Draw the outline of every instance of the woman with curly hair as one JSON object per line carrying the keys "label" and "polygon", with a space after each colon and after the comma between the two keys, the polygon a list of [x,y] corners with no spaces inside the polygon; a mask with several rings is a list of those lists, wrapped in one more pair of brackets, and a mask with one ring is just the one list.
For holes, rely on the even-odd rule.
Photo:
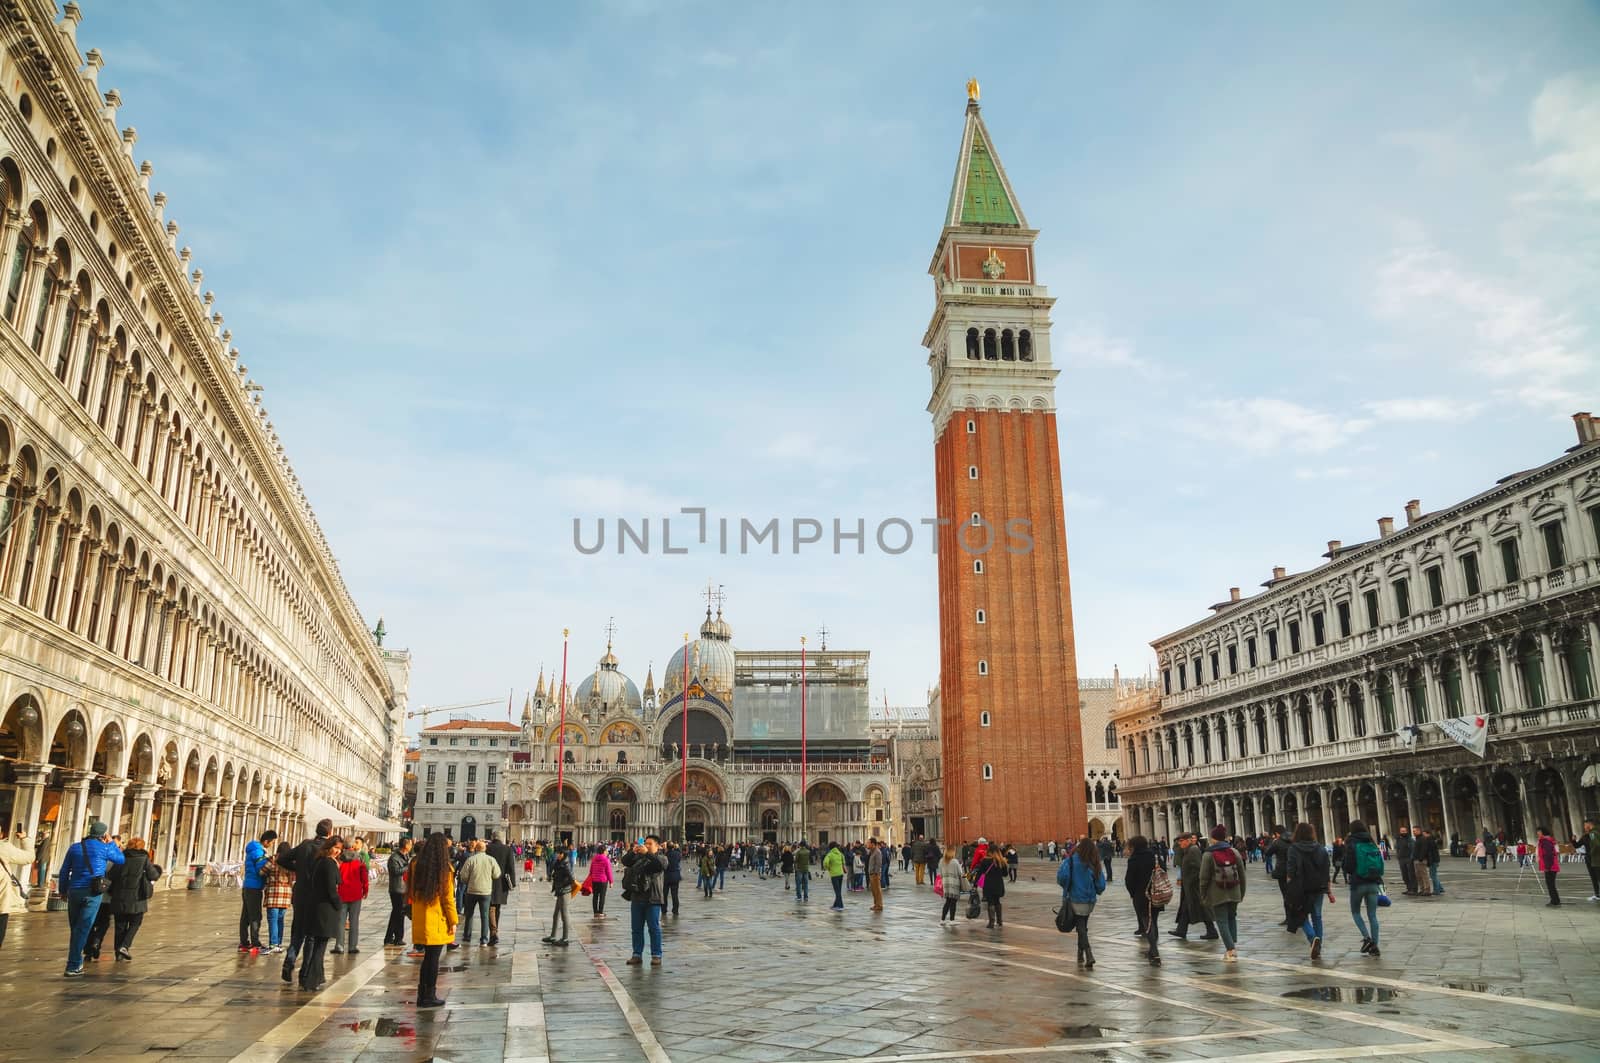
{"label": "woman with curly hair", "polygon": [[446,946],[454,941],[458,916],[455,900],[455,886],[448,841],[444,835],[436,833],[429,836],[407,870],[409,896],[412,915],[413,943],[425,953],[420,967],[417,1006],[421,1008],[439,1007],[445,1003],[437,994],[437,981],[440,958]]}

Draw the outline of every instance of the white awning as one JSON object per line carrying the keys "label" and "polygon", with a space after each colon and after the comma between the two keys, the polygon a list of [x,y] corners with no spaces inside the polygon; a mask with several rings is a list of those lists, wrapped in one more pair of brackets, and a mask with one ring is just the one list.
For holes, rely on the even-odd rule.
{"label": "white awning", "polygon": [[385,834],[398,834],[404,829],[399,823],[391,822],[365,812],[358,812],[355,817],[355,825],[358,829]]}
{"label": "white awning", "polygon": [[308,832],[314,832],[315,826],[320,820],[327,819],[332,821],[335,830],[356,825],[356,817],[342,811],[314,793],[306,793],[305,800],[304,822]]}

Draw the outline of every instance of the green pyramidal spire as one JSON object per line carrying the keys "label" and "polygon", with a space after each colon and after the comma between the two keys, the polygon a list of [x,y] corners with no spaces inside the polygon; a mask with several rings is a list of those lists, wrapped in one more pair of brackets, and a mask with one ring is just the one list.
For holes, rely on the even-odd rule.
{"label": "green pyramidal spire", "polygon": [[947,215],[947,225],[975,225],[1025,227],[1025,222],[980,114],[977,101],[968,102],[960,156]]}

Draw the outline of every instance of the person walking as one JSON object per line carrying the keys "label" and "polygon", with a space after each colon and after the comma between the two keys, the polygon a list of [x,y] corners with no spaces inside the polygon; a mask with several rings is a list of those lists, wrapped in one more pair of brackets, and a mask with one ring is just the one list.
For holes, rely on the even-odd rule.
{"label": "person walking", "polygon": [[699,881],[706,899],[711,899],[715,891],[716,877],[716,855],[708,845],[701,852],[699,862]]}
{"label": "person walking", "polygon": [[[349,928],[344,950],[352,955],[359,953],[360,916],[363,904],[370,891],[370,874],[358,851],[353,848],[343,850],[339,865],[340,878],[339,897],[343,914],[340,923],[341,932]],[[342,935],[336,934],[336,939]]]}
{"label": "person walking", "polygon": [[666,854],[668,863],[664,881],[664,896],[663,915],[667,904],[670,904],[671,915],[679,916],[680,904],[679,890],[682,878],[683,851],[676,842],[670,842],[667,848]]}
{"label": "person walking", "polygon": [[1091,971],[1096,964],[1088,934],[1089,919],[1099,896],[1106,887],[1106,877],[1101,862],[1099,849],[1088,836],[1084,834],[1058,868],[1057,881],[1062,890],[1062,906],[1069,908],[1069,921],[1077,935],[1077,964]]}
{"label": "person walking", "polygon": [[[1600,830],[1593,819],[1585,819],[1583,823],[1583,833],[1578,840],[1579,845],[1583,847],[1585,864],[1591,880],[1592,893],[1588,899],[1589,903],[1600,901]],[[3,926],[0,926],[0,938],[3,938]]]}
{"label": "person walking", "polygon": [[802,842],[794,847],[793,856],[795,898],[797,903],[802,903],[809,900],[809,890],[810,870],[812,855],[809,844]]}
{"label": "person walking", "polygon": [[729,848],[720,845],[715,848],[714,862],[715,868],[716,888],[717,892],[723,892],[725,888],[725,879],[727,870],[732,859],[732,854]]}
{"label": "person walking", "polygon": [[1204,905],[1201,888],[1201,867],[1206,847],[1197,834],[1187,832],[1178,838],[1179,854],[1177,860],[1180,877],[1180,902],[1175,928],[1168,933],[1181,940],[1187,940],[1188,927],[1193,923],[1204,923],[1205,933],[1200,940],[1215,940],[1219,938],[1212,912]]}
{"label": "person walking", "polygon": [[1409,826],[1400,826],[1394,848],[1394,855],[1400,866],[1401,875],[1404,883],[1404,895],[1413,896],[1418,893],[1415,865],[1415,844]]}
{"label": "person walking", "polygon": [[27,892],[13,868],[33,863],[34,847],[32,839],[25,834],[19,823],[8,835],[0,825],[0,947],[3,947],[7,926],[11,915],[25,913],[27,909]]}
{"label": "person walking", "polygon": [[58,874],[59,892],[67,898],[70,939],[65,977],[77,977],[83,974],[84,949],[99,912],[108,883],[107,873],[110,867],[124,863],[124,854],[116,845],[106,839],[108,831],[106,824],[97,820],[92,823],[86,836],[68,847]]}
{"label": "person walking", "polygon": [[405,836],[392,849],[387,860],[387,889],[391,905],[391,911],[383,943],[385,947],[405,947],[405,923],[407,911],[407,883],[406,878],[411,861],[412,839]]}
{"label": "person walking", "polygon": [[1535,858],[1536,868],[1544,877],[1546,888],[1550,898],[1546,906],[1560,906],[1561,902],[1556,883],[1556,876],[1560,869],[1559,849],[1555,840],[1548,827],[1537,827],[1537,836],[1535,848]]}
{"label": "person walking", "polygon": [[270,863],[269,848],[278,836],[274,830],[267,830],[262,833],[259,840],[253,839],[247,843],[243,856],[241,899],[241,912],[239,924],[239,951],[257,953],[261,951],[260,929],[263,913],[265,870]]}
{"label": "person walking", "polygon": [[1429,835],[1425,829],[1417,828],[1412,833],[1412,884],[1417,896],[1431,896],[1433,891],[1428,869]]}
{"label": "person walking", "polygon": [[1278,886],[1283,909],[1283,928],[1290,933],[1298,933],[1300,923],[1291,907],[1292,903],[1286,880],[1290,841],[1282,827],[1274,827],[1267,857],[1267,870]]}
{"label": "person walking", "polygon": [[475,911],[479,913],[479,945],[486,948],[489,937],[489,905],[493,895],[495,880],[500,876],[500,868],[494,859],[488,856],[483,841],[475,841],[472,846],[472,852],[462,864],[460,870],[461,892],[465,899],[464,914],[461,920],[462,944],[469,944],[472,935],[473,915]]}
{"label": "person walking", "polygon": [[285,843],[280,845],[276,859],[279,865],[292,873],[291,911],[295,913],[290,932],[290,943],[286,951],[281,974],[283,982],[293,982],[295,965],[302,948],[310,939],[311,923],[302,921],[298,914],[303,908],[302,897],[311,887],[309,868],[320,853],[324,842],[332,833],[333,825],[331,819],[319,820],[314,829],[314,837],[291,847]]}
{"label": "person walking", "polygon": [[1008,880],[1012,883],[1018,882],[1018,873],[1019,853],[1014,846],[1008,844],[1003,847],[1003,853],[1007,869]]}
{"label": "person walking", "polygon": [[1331,848],[1330,857],[1330,864],[1331,874],[1330,883],[1337,882],[1342,872],[1343,858],[1345,850],[1345,841],[1343,837],[1336,837]]}
{"label": "person walking", "polygon": [[[1229,842],[1226,828],[1217,824],[1210,833],[1212,844],[1205,849],[1200,866],[1200,904],[1210,910],[1225,949],[1224,960],[1235,961],[1238,933],[1237,910],[1245,895],[1246,885],[1242,859]],[[1279,867],[1287,874],[1286,857],[1276,856]],[[1273,845],[1281,840],[1281,832],[1275,832],[1278,836]]]}
{"label": "person walking", "polygon": [[653,834],[645,836],[644,843],[622,857],[624,869],[624,893],[630,904],[632,953],[626,965],[641,966],[647,929],[651,954],[651,966],[660,966],[663,960],[660,914],[664,901],[664,877],[667,866],[667,857],[660,849],[660,838]]}
{"label": "person walking", "polygon": [[845,869],[845,857],[837,842],[832,842],[822,861],[824,872],[829,876],[834,892],[834,902],[830,910],[844,911],[843,892]]}
{"label": "person walking", "polygon": [[994,929],[1003,928],[1003,916],[1002,903],[1006,890],[1006,874],[1007,864],[1000,846],[995,846],[976,858],[969,872],[969,876],[974,883],[974,890],[981,895],[988,920],[985,928]]}
{"label": "person walking", "polygon": [[1146,941],[1146,957],[1152,966],[1160,966],[1158,918],[1165,905],[1170,902],[1173,892],[1171,883],[1166,874],[1165,865],[1146,838],[1141,835],[1130,839],[1124,881],[1139,924],[1135,934]]}
{"label": "person walking", "polygon": [[[1357,820],[1349,825],[1346,836],[1347,842],[1343,868],[1349,887],[1349,905],[1353,920],[1363,939],[1361,952],[1376,957],[1381,955],[1379,947],[1380,931],[1378,916],[1378,899],[1383,893],[1384,858],[1380,849],[1363,822]],[[1363,905],[1366,912],[1366,922],[1363,921]]]}
{"label": "person walking", "polygon": [[1439,879],[1438,872],[1442,855],[1438,831],[1428,830],[1424,832],[1426,845],[1423,859],[1426,871],[1426,879],[1431,888],[1430,893],[1436,896],[1443,896],[1445,891]]}
{"label": "person walking", "polygon": [[883,911],[883,898],[882,877],[885,869],[886,853],[884,848],[875,837],[868,840],[868,852],[866,866],[866,875],[873,901],[871,911],[878,912]]}
{"label": "person walking", "polygon": [[1323,923],[1322,912],[1324,897],[1331,903],[1334,899],[1331,886],[1330,857],[1324,846],[1316,840],[1315,831],[1310,823],[1302,822],[1295,827],[1290,848],[1286,881],[1299,910],[1305,914],[1302,928],[1310,949],[1310,959],[1320,958],[1323,944]]}
{"label": "person walking", "polygon": [[1113,859],[1116,851],[1114,843],[1109,835],[1102,835],[1098,841],[1097,846],[1106,875],[1107,882],[1112,883]]}
{"label": "person walking", "polygon": [[304,925],[306,932],[306,955],[299,974],[299,988],[308,991],[320,990],[325,983],[324,955],[330,940],[338,938],[343,929],[340,889],[341,881],[340,858],[344,850],[343,838],[331,834],[321,842],[300,885],[304,886],[294,900],[294,925],[297,931]]}
{"label": "person walking", "polygon": [[607,853],[602,849],[595,853],[590,863],[588,878],[591,887],[592,917],[598,919],[605,919],[605,899],[609,885],[614,881],[613,865]]}
{"label": "person walking", "polygon": [[955,925],[959,899],[965,890],[965,877],[961,864],[953,847],[946,847],[943,854],[943,861],[936,873],[935,881],[941,886],[943,893],[943,905],[940,919],[941,924],[947,919]]}
{"label": "person walking", "polygon": [[790,891],[793,879],[795,856],[793,846],[786,845],[781,848],[778,858],[779,869],[783,877],[785,892]]}
{"label": "person walking", "polygon": [[417,1008],[441,1007],[445,1001],[438,995],[437,982],[441,955],[447,946],[454,943],[457,921],[457,910],[454,903],[454,879],[448,843],[444,835],[435,833],[428,836],[407,870],[413,943],[423,954],[419,970]]}
{"label": "person walking", "polygon": [[[277,954],[285,951],[284,938],[284,922],[286,913],[292,906],[293,890],[296,878],[296,873],[281,865],[275,854],[264,870],[263,902],[268,930],[268,954]],[[286,843],[280,841],[277,852],[282,853],[286,847]]]}
{"label": "person walking", "polygon": [[940,866],[944,858],[945,849],[938,844],[936,840],[930,838],[924,843],[921,854],[922,861],[926,867],[926,877],[930,885],[940,870]]}
{"label": "person walking", "polygon": [[[155,882],[161,877],[161,869],[151,860],[144,838],[134,837],[124,851],[124,863],[113,867],[110,872],[110,890],[105,900],[114,921],[114,953],[117,961],[132,961],[131,948],[153,895]],[[94,950],[98,956],[99,944],[97,940]]]}
{"label": "person walking", "polygon": [[[549,935],[541,939],[544,943],[564,947],[568,946],[569,928],[567,901],[574,891],[575,880],[570,866],[568,849],[561,847],[554,851],[554,858],[549,868],[549,878],[553,898],[552,921]],[[558,925],[560,929],[560,937],[556,936]],[[468,917],[470,922],[470,909]]]}
{"label": "person walking", "polygon": [[489,947],[496,947],[499,943],[499,925],[501,910],[509,898],[509,893],[516,887],[515,856],[513,848],[491,831],[487,836],[486,854],[500,867],[500,873],[494,880],[489,909],[490,928]]}

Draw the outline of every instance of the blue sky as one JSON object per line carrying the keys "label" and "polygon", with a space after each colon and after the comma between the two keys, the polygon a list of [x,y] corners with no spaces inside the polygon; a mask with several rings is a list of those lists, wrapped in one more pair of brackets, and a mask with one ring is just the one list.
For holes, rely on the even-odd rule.
{"label": "blue sky", "polygon": [[582,556],[572,548],[572,519],[655,517],[702,505],[714,516],[882,520],[933,514],[924,330],[933,304],[928,264],[950,189],[968,75],[981,78],[985,119],[1039,242],[1039,275],[1056,297],[1053,331],[1080,671],[1143,673],[1151,639],[1198,618],[1233,585],[1254,589],[1276,565],[1311,567],[1329,539],[1362,540],[1413,496],[1431,510],[1571,445],[1570,412],[1600,407],[1600,9],[1591,4],[1348,4],[1317,12],[1260,5],[894,4],[823,8],[712,4],[126,4],[86,0],[79,46],[99,48],[154,175],[226,318],[361,607],[414,653],[414,704],[521,695],[572,628],[572,672],[590,671],[614,615],[623,668],[641,682],[699,621],[706,580],[724,585],[736,646],[787,646],[826,623],[833,645],[874,651],[874,697],[917,704],[937,675],[935,560],[920,547],[904,555]]}

